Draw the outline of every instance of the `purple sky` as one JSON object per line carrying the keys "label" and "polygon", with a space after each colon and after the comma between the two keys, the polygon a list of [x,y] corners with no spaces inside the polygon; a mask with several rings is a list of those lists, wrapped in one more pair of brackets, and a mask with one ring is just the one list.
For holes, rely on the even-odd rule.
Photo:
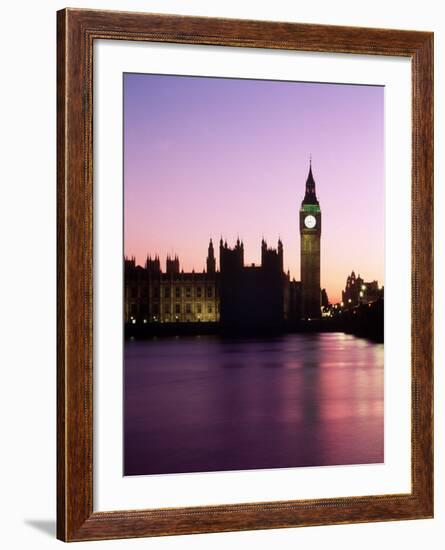
{"label": "purple sky", "polygon": [[246,263],[259,263],[261,237],[275,247],[279,236],[283,241],[285,270],[289,269],[292,277],[300,280],[299,208],[303,198],[310,156],[322,213],[321,284],[326,288],[331,301],[339,301],[348,274],[353,269],[367,280],[377,279],[383,285],[384,263],[384,91],[383,87],[135,74],[124,74],[124,209],[125,255],[136,255],[137,263],[144,264],[147,253],[159,254],[164,267],[166,254],[178,254],[183,270],[203,271],[210,236],[217,246],[221,235],[232,245],[238,236],[244,240]]}

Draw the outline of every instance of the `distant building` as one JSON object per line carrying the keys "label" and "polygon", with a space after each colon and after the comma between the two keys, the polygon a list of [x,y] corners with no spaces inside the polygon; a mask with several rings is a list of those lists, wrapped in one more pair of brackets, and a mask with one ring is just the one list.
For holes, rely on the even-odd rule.
{"label": "distant building", "polygon": [[383,298],[384,291],[383,287],[379,289],[378,281],[365,282],[365,280],[359,274],[356,276],[353,270],[350,275],[347,277],[345,289],[342,293],[342,301],[345,308],[354,307],[362,303],[371,303]]}
{"label": "distant building", "polygon": [[321,304],[323,308],[331,306],[328,298],[327,292],[325,288],[324,287],[321,291]]}

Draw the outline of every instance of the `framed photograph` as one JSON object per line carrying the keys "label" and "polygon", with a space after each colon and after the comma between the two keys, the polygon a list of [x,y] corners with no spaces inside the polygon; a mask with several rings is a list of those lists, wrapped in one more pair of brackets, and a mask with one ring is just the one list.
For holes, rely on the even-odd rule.
{"label": "framed photograph", "polygon": [[67,9],[58,12],[58,539],[74,541],[425,518],[433,518],[433,33],[424,32]]}

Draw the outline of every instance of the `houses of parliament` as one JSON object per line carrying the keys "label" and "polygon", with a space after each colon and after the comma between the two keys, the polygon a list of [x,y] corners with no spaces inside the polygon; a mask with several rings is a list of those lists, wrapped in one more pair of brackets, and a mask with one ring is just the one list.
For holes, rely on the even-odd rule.
{"label": "houses of parliament", "polygon": [[[291,280],[289,272],[284,272],[283,259],[283,243],[279,239],[276,248],[269,247],[265,240],[261,241],[261,265],[244,265],[244,244],[239,238],[233,247],[221,239],[219,243],[219,263],[217,268],[214,245],[211,238],[207,248],[206,269],[202,272],[185,272],[181,270],[179,257],[167,257],[164,271],[159,257],[147,257],[144,267],[136,265],[135,258],[125,258],[124,282],[125,322],[130,323],[175,323],[192,322],[219,323],[223,326],[235,328],[252,327],[276,327],[287,321],[294,321],[302,319],[317,319],[321,318],[322,295],[320,284],[320,248],[322,215],[316,192],[315,183],[310,165],[299,216],[301,281]],[[326,292],[323,301],[327,301]]]}

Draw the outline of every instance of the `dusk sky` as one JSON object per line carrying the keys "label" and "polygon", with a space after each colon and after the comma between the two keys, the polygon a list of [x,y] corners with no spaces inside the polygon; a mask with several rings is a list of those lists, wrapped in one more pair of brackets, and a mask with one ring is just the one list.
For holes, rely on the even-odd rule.
{"label": "dusk sky", "polygon": [[179,255],[181,269],[200,271],[204,269],[209,239],[213,239],[218,264],[220,236],[233,246],[238,236],[244,241],[245,264],[259,263],[262,236],[274,248],[280,236],[284,249],[284,267],[296,280],[300,280],[300,260],[299,210],[304,193],[310,158],[322,215],[321,258],[321,286],[326,288],[331,302],[339,301],[348,275],[353,269],[364,277],[366,281],[377,279],[381,286],[384,282],[384,87],[367,86],[135,74],[124,74],[124,252],[143,266],[147,254],[159,254],[164,271],[166,254]]}

